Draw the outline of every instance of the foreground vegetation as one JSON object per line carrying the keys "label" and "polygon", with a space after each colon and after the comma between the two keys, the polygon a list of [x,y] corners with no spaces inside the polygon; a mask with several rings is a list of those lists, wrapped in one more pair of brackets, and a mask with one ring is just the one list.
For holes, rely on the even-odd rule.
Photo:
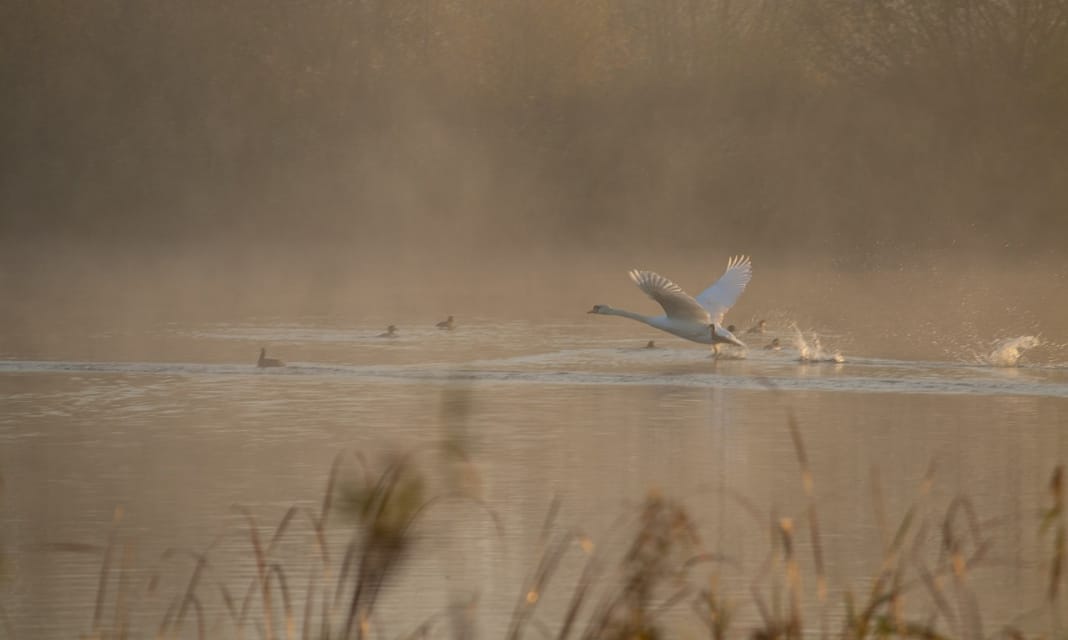
{"label": "foreground vegetation", "polygon": [[[831,602],[824,566],[834,549],[825,543],[815,497],[816,487],[798,424],[788,422],[806,502],[793,517],[766,512],[741,496],[730,494],[766,534],[766,557],[744,593],[720,588],[720,573],[733,559],[701,548],[700,534],[685,505],[655,491],[621,517],[613,531],[627,531],[623,545],[593,539],[578,529],[558,527],[555,502],[540,531],[537,556],[524,583],[515,585],[517,600],[509,618],[507,637],[622,639],[681,637],[784,639],[808,637],[849,639],[900,637],[928,638],[1062,638],[1068,558],[1064,466],[1056,467],[1049,480],[1047,504],[1035,520],[1044,542],[1047,586],[1044,598],[1019,614],[1040,615],[1043,629],[985,628],[982,619],[985,605],[976,594],[973,570],[987,558],[992,542],[967,495],[951,499],[934,519],[925,508],[933,478],[933,466],[885,543],[877,572],[864,592],[846,593],[842,601]],[[234,506],[245,524],[243,535],[254,569],[244,586],[232,592],[235,577],[218,575],[221,536],[204,550],[167,549],[162,559],[190,565],[188,579],[148,630],[134,608],[145,592],[157,590],[160,575],[139,582],[133,542],[121,536],[121,508],[105,544],[62,543],[49,546],[53,551],[95,555],[100,561],[96,598],[85,638],[222,637],[281,639],[475,637],[480,614],[501,620],[505,611],[479,611],[477,595],[411,624],[405,635],[383,635],[375,608],[407,560],[421,552],[415,543],[436,534],[426,527],[428,513],[453,501],[470,503],[504,536],[498,517],[469,488],[474,470],[458,440],[389,457],[376,468],[360,454],[340,454],[333,464],[321,504],[316,508],[290,507],[275,526],[264,529],[250,509]],[[314,534],[313,567],[302,591],[293,575],[310,567],[286,566],[279,550],[303,525]],[[443,482],[433,484],[420,458],[435,453],[448,471]],[[544,609],[541,604],[551,589],[566,594],[565,605]],[[759,613],[755,623],[739,622],[738,613],[747,604]],[[6,619],[0,629],[13,639],[14,630]]]}

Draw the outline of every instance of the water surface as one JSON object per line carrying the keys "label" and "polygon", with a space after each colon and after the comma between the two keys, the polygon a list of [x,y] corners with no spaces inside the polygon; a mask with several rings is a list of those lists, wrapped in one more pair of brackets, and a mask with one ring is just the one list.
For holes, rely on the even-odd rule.
{"label": "water surface", "polygon": [[[255,319],[239,323],[157,325],[146,329],[94,333],[50,349],[7,352],[0,364],[0,467],[5,481],[3,541],[9,568],[3,601],[19,637],[70,637],[90,629],[98,586],[99,558],[48,548],[49,542],[105,544],[117,507],[121,506],[120,540],[136,542],[133,569],[137,631],[150,633],[188,577],[192,561],[164,553],[168,548],[213,549],[216,580],[241,593],[253,569],[236,504],[247,506],[268,531],[292,505],[318,506],[332,460],[341,451],[362,451],[373,460],[389,451],[425,449],[434,442],[461,440],[477,471],[463,482],[500,520],[501,534],[482,506],[454,503],[431,514],[414,553],[384,596],[379,621],[388,638],[405,633],[455,600],[478,594],[478,620],[488,638],[501,635],[537,551],[538,533],[555,496],[561,500],[556,525],[578,527],[608,548],[623,538],[618,520],[653,488],[683,501],[697,524],[703,547],[731,558],[720,570],[721,583],[738,603],[741,629],[759,620],[748,593],[768,550],[766,526],[738,505],[739,494],[766,514],[804,521],[806,503],[787,419],[795,415],[813,468],[831,602],[840,603],[845,590],[863,590],[878,567],[886,532],[914,502],[936,523],[955,495],[973,500],[991,551],[973,576],[988,630],[1009,623],[1042,625],[1035,617],[1016,618],[1042,600],[1047,542],[1037,532],[1050,472],[1068,456],[1068,366],[1026,355],[1013,367],[993,367],[974,357],[917,359],[869,357],[854,343],[841,363],[800,363],[791,328],[772,327],[787,346],[781,352],[760,349],[772,336],[747,336],[754,349],[714,360],[706,349],[637,327],[589,318],[565,322],[507,322],[489,318],[460,319],[456,331],[439,331],[429,322],[401,327],[398,339],[378,339],[381,327],[314,319],[294,323]],[[296,525],[281,554],[293,582],[302,586],[315,562],[311,533]],[[549,620],[566,599],[581,564],[580,553],[567,563],[543,604]],[[232,633],[217,591],[202,595],[212,629],[225,637]],[[446,462],[431,452],[419,458],[432,478],[447,478]],[[288,366],[261,370],[252,366],[261,345]],[[804,574],[812,581],[809,533],[799,528]],[[828,354],[849,336],[820,335]],[[933,468],[931,495],[920,499],[922,481]],[[875,504],[881,504],[890,524],[880,523]]]}

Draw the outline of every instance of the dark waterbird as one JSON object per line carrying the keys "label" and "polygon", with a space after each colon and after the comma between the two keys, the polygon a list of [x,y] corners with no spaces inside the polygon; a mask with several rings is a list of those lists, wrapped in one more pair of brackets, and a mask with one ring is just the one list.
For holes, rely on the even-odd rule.
{"label": "dark waterbird", "polygon": [[261,368],[276,367],[281,367],[285,366],[284,362],[278,359],[266,357],[266,348],[261,348],[261,349],[257,363],[257,367]]}

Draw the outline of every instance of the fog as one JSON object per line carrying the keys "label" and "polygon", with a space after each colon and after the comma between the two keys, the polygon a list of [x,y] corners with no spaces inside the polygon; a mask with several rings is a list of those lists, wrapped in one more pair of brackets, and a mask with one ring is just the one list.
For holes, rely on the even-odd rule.
{"label": "fog", "polygon": [[731,253],[753,255],[756,277],[737,310],[739,321],[777,311],[805,322],[898,327],[968,322],[982,339],[994,338],[1005,324],[1050,331],[1066,314],[1043,311],[1042,298],[1063,297],[1066,273],[1063,248],[1068,218],[1068,2],[1023,0],[927,1],[698,2],[430,0],[295,2],[70,3],[44,0],[5,3],[0,21],[1,136],[0,215],[5,299],[13,301],[5,346],[31,348],[35,326],[52,315],[88,314],[107,324],[254,313],[281,316],[336,314],[369,321],[482,313],[568,316],[599,302],[643,304],[624,275],[632,267],[655,269],[695,292],[716,278]]}

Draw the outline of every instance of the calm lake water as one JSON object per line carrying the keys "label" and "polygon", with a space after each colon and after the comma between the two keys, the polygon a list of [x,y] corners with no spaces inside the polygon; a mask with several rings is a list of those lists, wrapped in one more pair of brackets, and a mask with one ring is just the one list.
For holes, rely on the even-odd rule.
{"label": "calm lake water", "polygon": [[[401,637],[453,603],[477,599],[474,611],[482,637],[501,637],[537,558],[539,535],[557,497],[554,530],[582,529],[611,566],[631,529],[627,517],[651,489],[683,502],[696,526],[701,548],[728,560],[694,568],[690,578],[700,587],[716,572],[721,590],[736,604],[735,631],[741,636],[760,622],[752,590],[772,602],[772,578],[762,571],[770,549],[768,522],[793,518],[806,600],[806,624],[818,625],[815,578],[806,500],[787,418],[795,415],[813,472],[822,552],[829,589],[827,620],[840,623],[844,593],[866,594],[881,562],[883,545],[913,504],[927,529],[924,562],[937,566],[940,528],[952,499],[965,495],[974,506],[983,559],[966,578],[966,593],[975,594],[986,636],[1008,623],[1039,632],[1049,628],[1042,610],[1052,538],[1039,535],[1040,510],[1049,506],[1049,479],[1056,465],[1068,462],[1068,367],[1054,359],[1015,358],[987,350],[931,360],[872,358],[849,336],[821,335],[821,359],[832,359],[837,345],[847,344],[843,362],[799,362],[794,332],[772,325],[772,334],[746,337],[754,348],[746,355],[710,360],[708,350],[626,322],[590,317],[568,322],[504,322],[487,318],[460,318],[455,331],[438,331],[431,322],[401,326],[398,339],[377,338],[383,328],[323,320],[156,326],[135,331],[96,333],[65,342],[57,338],[0,356],[0,472],[3,478],[0,537],[5,559],[0,601],[18,638],[75,637],[92,629],[102,558],[61,544],[106,545],[118,507],[122,508],[115,541],[128,544],[124,593],[137,637],[150,637],[187,584],[194,562],[183,550],[209,550],[210,570],[197,592],[212,635],[236,637],[219,584],[240,601],[256,568],[240,504],[255,514],[266,540],[292,505],[318,510],[333,460],[340,452],[362,452],[373,466],[390,452],[414,451],[433,488],[457,487],[482,501],[442,501],[419,525],[414,549],[381,597],[374,625],[384,638]],[[319,556],[306,517],[299,515],[274,553],[285,571],[298,619]],[[585,560],[576,545],[539,602],[540,617],[555,631]],[[459,474],[430,445],[448,440],[461,442],[473,465]],[[922,584],[906,596],[906,609],[926,621],[934,610]],[[664,621],[682,635],[697,627],[685,602]],[[289,366],[261,371],[253,366],[260,345]],[[336,565],[350,524],[336,517],[331,526]],[[119,585],[108,585],[104,618],[110,621]],[[786,345],[780,352],[761,349],[775,335]],[[182,634],[195,638],[196,625],[188,621]],[[959,530],[974,531],[961,516]]]}

